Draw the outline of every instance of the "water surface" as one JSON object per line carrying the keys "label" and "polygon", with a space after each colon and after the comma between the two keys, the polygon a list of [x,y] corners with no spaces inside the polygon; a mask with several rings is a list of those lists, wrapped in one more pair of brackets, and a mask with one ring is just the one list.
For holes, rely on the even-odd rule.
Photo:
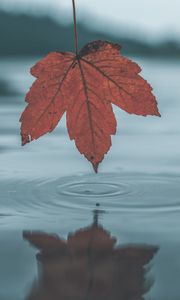
{"label": "water surface", "polygon": [[[180,90],[179,86],[180,70],[180,63],[176,61],[163,61],[143,59],[136,59],[144,69],[142,75],[154,86],[154,92],[157,97],[162,118],[133,116],[114,107],[118,123],[118,132],[112,139],[112,148],[100,166],[98,175],[94,174],[90,164],[76,150],[73,142],[69,141],[64,117],[55,131],[21,148],[19,132],[19,117],[25,106],[24,96],[34,79],[28,74],[29,68],[38,58],[21,60],[13,59],[0,61],[1,72],[0,77],[0,107],[0,300],[50,299],[82,299],[133,299],[166,300],[179,300],[180,294],[180,177],[180,128],[179,124],[180,104]],[[51,295],[49,299],[48,287]]]}

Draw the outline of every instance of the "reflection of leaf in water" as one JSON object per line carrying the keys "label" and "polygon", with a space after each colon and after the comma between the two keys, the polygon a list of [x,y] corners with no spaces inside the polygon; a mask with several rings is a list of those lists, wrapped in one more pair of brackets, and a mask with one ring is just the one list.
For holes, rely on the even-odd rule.
{"label": "reflection of leaf in water", "polygon": [[94,224],[87,228],[77,231],[73,234],[69,235],[67,241],[65,241],[55,235],[51,235],[41,232],[24,232],[23,236],[27,240],[34,246],[40,250],[37,256],[40,269],[38,281],[33,287],[27,300],[42,300],[71,299],[75,300],[86,299],[98,300],[102,299],[133,300],[139,300],[144,299],[143,294],[149,290],[150,286],[145,289],[145,271],[144,266],[149,263],[157,251],[157,247],[144,245],[116,247],[116,239],[111,237],[110,234],[97,224]]}

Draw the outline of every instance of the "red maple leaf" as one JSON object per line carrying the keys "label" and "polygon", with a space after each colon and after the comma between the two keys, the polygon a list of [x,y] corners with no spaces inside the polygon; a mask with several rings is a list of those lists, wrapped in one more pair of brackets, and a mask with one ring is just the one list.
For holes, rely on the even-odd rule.
{"label": "red maple leaf", "polygon": [[30,89],[26,96],[26,100],[28,105],[22,115],[20,121],[22,122],[21,131],[23,145],[53,130],[56,126],[66,111],[67,126],[70,139],[74,139],[77,148],[92,164],[97,173],[98,164],[101,162],[111,146],[111,135],[116,134],[116,120],[112,108],[112,103],[131,114],[144,115],[142,116],[153,115],[160,116],[155,97],[152,93],[152,88],[139,74],[141,70],[138,65],[120,54],[120,46],[106,41],[93,41],[84,47],[76,54],[68,52],[52,52],[34,66],[31,70],[31,74],[37,78]]}

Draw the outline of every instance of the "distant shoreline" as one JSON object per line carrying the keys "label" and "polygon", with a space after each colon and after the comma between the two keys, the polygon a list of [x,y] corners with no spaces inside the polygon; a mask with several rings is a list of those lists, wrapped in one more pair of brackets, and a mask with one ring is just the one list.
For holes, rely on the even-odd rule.
{"label": "distant shoreline", "polygon": [[[37,16],[21,14],[15,14],[8,12],[0,11],[0,36],[1,40],[0,51],[0,57],[22,56],[25,57],[46,55],[48,52],[55,51],[74,51],[74,42],[73,29],[72,25],[63,25],[56,22],[55,20],[45,16]],[[146,57],[176,59],[180,58],[180,42],[173,40],[168,40],[158,43],[148,43],[140,39],[133,37],[126,37],[118,35],[115,36],[115,33],[107,34],[89,29],[83,24],[78,24],[79,32],[79,45],[81,47],[90,41],[99,39],[112,41],[122,45],[122,53],[125,55],[140,57]]]}

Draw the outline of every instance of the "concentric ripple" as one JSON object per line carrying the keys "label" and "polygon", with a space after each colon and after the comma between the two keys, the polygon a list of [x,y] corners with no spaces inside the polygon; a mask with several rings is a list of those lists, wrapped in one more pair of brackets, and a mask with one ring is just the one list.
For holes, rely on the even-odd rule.
{"label": "concentric ripple", "polygon": [[36,218],[42,214],[59,214],[62,208],[76,209],[80,210],[92,210],[98,202],[104,210],[111,212],[143,212],[159,212],[180,210],[180,177],[175,175],[168,176],[164,175],[128,174],[109,173],[105,174],[87,174],[58,178],[52,180],[48,180],[22,182],[2,183],[0,184],[1,192],[3,196],[2,205],[4,205],[5,211],[13,212],[19,215],[32,215]]}
{"label": "concentric ripple", "polygon": [[129,192],[128,189],[128,185],[123,183],[118,183],[120,184],[114,183],[110,183],[105,181],[103,182],[95,182],[95,180],[91,181],[90,178],[88,183],[88,181],[76,182],[59,185],[57,188],[57,192],[60,194],[69,195],[69,196],[88,197],[96,198],[103,197],[114,197],[119,195],[121,196]]}

